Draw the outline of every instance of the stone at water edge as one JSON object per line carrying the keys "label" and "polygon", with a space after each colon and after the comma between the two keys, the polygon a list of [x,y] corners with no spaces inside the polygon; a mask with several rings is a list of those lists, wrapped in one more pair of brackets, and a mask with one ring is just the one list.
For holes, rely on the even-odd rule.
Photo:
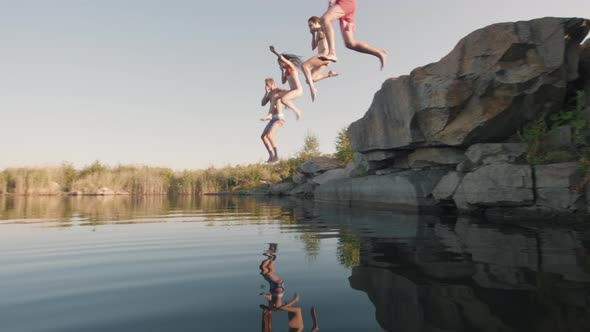
{"label": "stone at water edge", "polygon": [[464,175],[463,173],[455,172],[450,172],[441,179],[434,189],[432,193],[435,199],[440,201],[441,200],[451,200]]}
{"label": "stone at water edge", "polygon": [[531,166],[527,165],[499,164],[483,165],[473,172],[466,174],[454,195],[454,199],[456,204],[459,209],[467,209],[470,205],[481,206],[521,206],[532,205],[534,201],[532,171]]}
{"label": "stone at water edge", "polygon": [[315,184],[322,185],[329,181],[341,179],[346,178],[348,177],[348,173],[346,169],[342,168],[343,169],[336,169],[328,171],[325,172],[315,177],[310,181]]}
{"label": "stone at water edge", "polygon": [[565,34],[575,32],[576,36],[586,35],[590,26],[580,27],[584,19],[570,18],[543,18],[530,21],[495,24],[476,31],[461,40],[451,53],[438,62],[416,69],[408,76],[387,80],[375,95],[372,105],[362,119],[351,124],[348,133],[353,150],[364,153],[375,150],[408,149],[431,145],[468,146],[479,142],[502,141],[514,135],[521,126],[543,112],[551,112],[561,109],[568,82],[576,77],[571,77],[572,68],[577,68],[576,51],[572,46],[582,40],[564,40]]}
{"label": "stone at water edge", "polygon": [[581,194],[572,190],[581,182],[581,176],[577,162],[562,163],[545,165],[538,165],[534,167],[536,183],[536,205],[557,209],[568,209],[575,210],[579,207],[576,204],[581,197]]}
{"label": "stone at water edge", "polygon": [[277,195],[288,195],[295,188],[296,184],[294,183],[281,183],[270,187],[270,194]]}
{"label": "stone at water edge", "polygon": [[432,191],[436,185],[447,172],[443,170],[426,170],[413,172],[409,171],[386,175],[376,176],[378,175],[355,178],[349,178],[330,181],[320,186],[314,191],[314,200],[332,202],[370,203],[383,204],[405,208],[418,209],[422,207],[434,206],[436,202],[432,198]]}
{"label": "stone at water edge", "polygon": [[319,173],[338,168],[344,168],[346,165],[338,159],[326,157],[315,157],[305,162],[296,168],[298,171],[305,174],[314,174]]}
{"label": "stone at water edge", "polygon": [[296,173],[292,178],[293,182],[296,184],[302,184],[308,181],[305,175],[301,173]]}

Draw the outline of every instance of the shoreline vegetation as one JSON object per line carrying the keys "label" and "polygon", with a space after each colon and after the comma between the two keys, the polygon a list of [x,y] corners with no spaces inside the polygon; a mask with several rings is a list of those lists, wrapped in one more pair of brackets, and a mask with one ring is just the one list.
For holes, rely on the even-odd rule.
{"label": "shoreline vegetation", "polygon": [[[297,171],[297,167],[309,159],[322,155],[319,150],[319,139],[314,135],[309,133],[305,136],[303,146],[295,156],[272,164],[257,163],[246,165],[227,166],[219,168],[211,167],[200,170],[188,170],[176,171],[169,168],[125,165],[107,166],[98,161],[88,166],[78,169],[67,163],[54,167],[34,167],[8,168],[0,171],[0,195],[35,196],[74,195],[198,195],[234,192],[253,189],[265,184],[271,185],[288,181]],[[352,150],[347,154],[349,147],[345,132],[347,128],[343,128],[336,139],[336,155],[346,159],[352,155]]]}

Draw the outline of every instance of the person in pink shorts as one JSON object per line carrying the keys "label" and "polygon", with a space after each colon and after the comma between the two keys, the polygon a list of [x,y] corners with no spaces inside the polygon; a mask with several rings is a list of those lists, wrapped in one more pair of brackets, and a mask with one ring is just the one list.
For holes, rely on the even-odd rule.
{"label": "person in pink shorts", "polygon": [[376,57],[380,60],[382,70],[386,63],[387,51],[374,48],[363,42],[355,40],[354,35],[356,28],[354,17],[357,6],[357,0],[329,0],[329,8],[325,14],[321,17],[321,23],[328,46],[328,54],[321,56],[321,60],[336,62],[337,60],[335,49],[334,32],[332,25],[333,21],[339,20],[342,34],[346,47],[355,51],[372,55]]}

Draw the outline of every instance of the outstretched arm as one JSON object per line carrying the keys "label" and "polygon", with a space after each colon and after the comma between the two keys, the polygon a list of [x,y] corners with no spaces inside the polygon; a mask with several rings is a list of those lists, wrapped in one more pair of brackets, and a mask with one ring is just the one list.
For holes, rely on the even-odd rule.
{"label": "outstretched arm", "polygon": [[295,65],[281,54],[277,52],[275,48],[272,45],[268,48],[270,48],[270,51],[278,57],[280,61],[288,65],[291,69],[296,70],[297,68]]}

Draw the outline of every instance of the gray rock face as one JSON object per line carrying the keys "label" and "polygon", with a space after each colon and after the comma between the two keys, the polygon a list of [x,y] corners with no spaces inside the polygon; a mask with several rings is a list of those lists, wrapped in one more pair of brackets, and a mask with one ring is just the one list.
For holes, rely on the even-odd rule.
{"label": "gray rock face", "polygon": [[553,129],[547,133],[544,140],[545,148],[548,150],[553,150],[566,149],[571,147],[573,142],[572,137],[572,130],[571,126],[561,126]]}
{"label": "gray rock face", "polygon": [[446,172],[441,170],[427,170],[429,171],[407,172],[402,172],[389,175],[375,176],[371,176],[330,181],[318,187],[314,193],[314,198],[319,201],[344,202],[355,204],[356,203],[371,203],[384,204],[401,207],[412,208],[433,205],[434,201],[430,197],[435,186]]}
{"label": "gray rock face", "polygon": [[346,178],[348,177],[348,173],[346,169],[336,169],[328,171],[324,173],[313,178],[310,182],[320,185],[324,184],[329,181]]}
{"label": "gray rock face", "polygon": [[281,183],[270,187],[270,193],[274,195],[287,195],[295,188],[296,184],[292,183]]}
{"label": "gray rock face", "polygon": [[302,197],[308,198],[313,196],[315,185],[314,185],[310,183],[305,183],[300,185],[299,185],[292,189],[289,194],[293,196]]}
{"label": "gray rock face", "polygon": [[447,200],[452,199],[452,197],[460,183],[463,177],[462,173],[455,172],[451,172],[444,176],[439,182],[436,186],[433,191],[433,195],[436,200]]}
{"label": "gray rock face", "polygon": [[354,155],[353,162],[346,167],[348,177],[355,177],[366,176],[368,173],[369,169],[369,165],[368,161],[366,161],[361,153],[355,153]]}
{"label": "gray rock face", "polygon": [[[363,118],[350,125],[348,133],[353,150],[364,153],[376,150],[408,149],[435,145],[458,146],[467,146],[477,143],[505,140],[515,134],[520,126],[536,117],[539,113],[555,111],[561,108],[568,81],[575,78],[572,73],[578,66],[578,45],[588,32],[590,25],[581,26],[583,19],[561,18],[543,18],[529,21],[495,24],[473,32],[459,42],[452,52],[438,62],[414,70],[410,75],[387,80],[375,95],[371,106]],[[567,40],[563,38],[568,33],[577,37]]]}
{"label": "gray rock face", "polygon": [[339,160],[334,158],[322,157],[317,157],[309,160],[305,162],[298,167],[298,171],[305,174],[312,174],[319,173],[338,168],[342,168],[346,166]]}
{"label": "gray rock face", "polygon": [[365,160],[370,161],[382,161],[391,159],[395,157],[399,154],[393,151],[370,151],[372,152],[365,153],[364,156]]}
{"label": "gray rock face", "polygon": [[440,165],[455,165],[464,161],[465,159],[464,151],[454,148],[425,148],[421,149],[418,149],[412,153],[407,157],[410,168],[416,168]]}
{"label": "gray rock face", "polygon": [[302,184],[308,181],[305,175],[301,173],[296,173],[292,178],[293,182],[296,184]]}
{"label": "gray rock face", "polygon": [[566,163],[544,165],[538,165],[534,167],[535,171],[536,185],[537,188],[569,188],[575,186],[581,179],[578,168],[577,162],[568,162]]}
{"label": "gray rock face", "polygon": [[475,144],[470,147],[465,154],[473,166],[474,165],[501,163],[513,163],[524,157],[526,149],[525,145],[521,143],[481,143],[479,144]]}
{"label": "gray rock face", "polygon": [[568,188],[537,188],[536,191],[537,198],[536,205],[548,207],[556,209],[567,209],[576,210],[576,203],[581,196],[581,194],[573,192]]}
{"label": "gray rock face", "polygon": [[535,166],[536,192],[537,199],[536,204],[540,206],[558,209],[576,209],[575,204],[581,196],[581,194],[573,191],[572,188],[576,186],[581,180],[577,162],[564,163],[545,165],[541,165]]}
{"label": "gray rock face", "polygon": [[590,105],[590,38],[584,42],[581,48],[580,58],[579,71],[582,76],[582,78],[585,82],[584,93],[585,91],[587,105]]}
{"label": "gray rock face", "polygon": [[500,164],[484,165],[475,171],[466,175],[457,189],[454,198],[459,208],[462,209],[461,205],[467,204],[483,206],[516,206],[531,205],[534,199],[533,190],[533,183],[531,166],[525,165]]}

